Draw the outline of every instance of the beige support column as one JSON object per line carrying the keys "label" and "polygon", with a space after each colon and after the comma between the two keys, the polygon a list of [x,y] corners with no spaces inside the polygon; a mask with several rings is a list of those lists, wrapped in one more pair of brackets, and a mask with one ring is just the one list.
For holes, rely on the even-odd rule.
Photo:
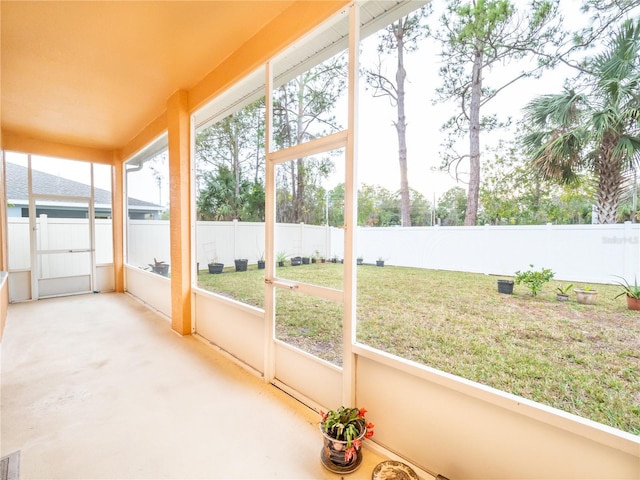
{"label": "beige support column", "polygon": [[167,112],[168,128],[169,173],[170,177],[170,223],[171,259],[171,290],[172,310],[171,321],[173,330],[182,335],[191,335],[191,271],[190,250],[191,246],[190,225],[190,116],[188,110],[188,96],[186,91],[178,91],[169,99]]}
{"label": "beige support column", "polygon": [[[8,271],[8,263],[7,248],[8,242],[7,227],[8,227],[6,214],[7,210],[5,184],[5,166],[4,151],[0,150],[0,155],[3,155],[0,159],[0,271]],[[1,146],[1,140],[0,142],[0,148]]]}
{"label": "beige support column", "polygon": [[124,164],[114,153],[112,165],[112,225],[113,247],[114,283],[114,288],[116,292],[124,292],[124,233],[124,174]]}

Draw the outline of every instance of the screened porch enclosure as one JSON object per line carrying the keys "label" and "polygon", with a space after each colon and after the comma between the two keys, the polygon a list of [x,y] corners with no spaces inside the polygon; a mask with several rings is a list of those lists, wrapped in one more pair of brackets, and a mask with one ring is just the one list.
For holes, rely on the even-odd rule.
{"label": "screened porch enclosure", "polygon": [[[112,183],[112,223],[101,234],[111,238],[110,254],[97,261],[99,219],[68,224],[97,231],[68,236],[69,243],[32,246],[28,261],[11,257],[17,238],[8,237],[7,198],[2,194],[1,267],[10,274],[0,278],[0,315],[7,317],[7,365],[15,377],[39,368],[22,351],[31,327],[39,339],[55,338],[54,350],[77,340],[82,366],[69,365],[76,376],[59,369],[51,374],[60,380],[49,388],[66,400],[60,433],[79,453],[88,447],[76,441],[83,426],[73,420],[74,407],[86,413],[84,399],[97,413],[93,420],[133,441],[135,476],[209,477],[210,462],[192,461],[210,456],[212,443],[220,448],[221,477],[262,477],[339,478],[321,468],[317,413],[343,405],[364,407],[376,434],[365,442],[365,463],[353,478],[370,478],[374,465],[384,459],[402,460],[426,480],[437,478],[638,478],[640,474],[640,439],[636,436],[397,356],[357,342],[357,256],[383,257],[402,265],[410,248],[394,229],[357,229],[358,173],[372,165],[358,154],[362,142],[360,56],[362,41],[428,2],[396,0],[301,2],[255,2],[255,9],[243,14],[234,2],[162,2],[154,12],[171,25],[175,39],[168,46],[165,27],[152,37],[165,53],[190,52],[172,58],[175,64],[198,57],[205,60],[157,74],[171,83],[154,110],[123,93],[112,100],[135,116],[135,127],[107,141],[108,124],[92,136],[79,124],[73,135],[30,139],[37,130],[14,133],[3,125],[2,150],[79,159],[104,166]],[[254,263],[264,257],[263,308],[199,288],[197,275],[215,260],[228,265],[241,258]],[[88,271],[71,257],[92,254],[90,292],[101,278],[112,292],[5,305],[17,291],[26,300],[36,291],[60,286],[51,268],[69,268],[70,276],[84,279]],[[319,312],[326,312],[337,326],[321,341],[341,346],[339,358],[325,358],[301,336],[294,339],[283,331],[289,309],[308,302],[314,309],[298,310],[307,321],[319,323]],[[3,430],[2,456],[22,447],[31,453],[22,458],[35,478],[58,450],[41,437],[30,438],[19,420],[12,420],[8,444]],[[134,219],[127,199],[144,175],[151,175],[165,219]],[[280,253],[288,260],[302,256],[336,257],[336,277],[300,281],[290,265],[278,267]],[[127,17],[126,3],[77,6],[72,2],[64,8],[103,9],[101,18],[129,18],[134,25],[138,8],[146,14],[139,24],[141,34],[154,23],[146,4],[136,5]],[[253,435],[217,444],[234,427],[232,416],[216,420],[214,404],[224,411],[243,410]],[[295,457],[291,471],[274,465],[269,431],[284,424],[283,450]],[[411,231],[411,245],[429,241],[442,244],[465,241],[454,230],[428,231]],[[68,305],[71,334],[51,323],[39,325],[33,313],[45,305],[63,318]],[[92,476],[92,451],[75,457],[68,471],[61,467],[60,475]],[[325,91],[335,102],[307,95],[322,72],[329,72]],[[115,436],[93,439],[115,458],[122,447]],[[140,84],[156,87],[132,62],[128,65]],[[217,57],[227,43],[212,39],[225,28],[233,49]],[[38,18],[40,14],[11,5],[17,18]],[[212,208],[221,190],[232,202],[222,210]],[[96,459],[100,475],[113,475],[113,466]],[[48,407],[47,392],[24,400]],[[425,256],[422,261],[431,268],[442,268],[441,259]],[[151,263],[168,264],[167,276],[152,272]],[[477,228],[468,234],[485,242],[488,229]],[[114,402],[93,404],[92,389]],[[200,19],[226,18],[218,30]],[[129,406],[125,385],[140,393]],[[83,147],[73,148],[81,131],[88,137]],[[194,34],[193,45],[181,43],[182,36]],[[178,28],[177,17],[194,28]],[[13,411],[24,414],[23,405],[12,405]],[[127,42],[132,49],[147,38]],[[230,143],[224,130],[236,132]],[[85,208],[86,197],[73,199]],[[117,356],[120,347],[132,356]],[[67,351],[46,352],[54,358]],[[311,115],[306,107],[320,105]],[[623,225],[624,235],[636,233]],[[289,443],[302,431],[300,442]],[[310,325],[300,324],[302,335]]]}

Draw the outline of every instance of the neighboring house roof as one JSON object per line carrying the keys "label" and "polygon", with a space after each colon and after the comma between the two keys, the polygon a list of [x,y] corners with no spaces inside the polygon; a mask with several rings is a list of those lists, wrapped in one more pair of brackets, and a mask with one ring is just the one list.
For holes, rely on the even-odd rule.
{"label": "neighboring house roof", "polygon": [[[63,178],[40,171],[36,170],[32,170],[33,191],[39,193],[47,192],[49,194],[79,197],[90,197],[90,186],[86,184]],[[21,200],[28,202],[28,171],[27,167],[8,162],[6,164],[6,177],[7,199],[14,201]],[[160,205],[130,197],[128,199],[128,206],[133,207],[142,208],[148,210],[162,210],[165,208]],[[94,188],[94,200],[96,204],[111,204],[111,192],[100,188]]]}

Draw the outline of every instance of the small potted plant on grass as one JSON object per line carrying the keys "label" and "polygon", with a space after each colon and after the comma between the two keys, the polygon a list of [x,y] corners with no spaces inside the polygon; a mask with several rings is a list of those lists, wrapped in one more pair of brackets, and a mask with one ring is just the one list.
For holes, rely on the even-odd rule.
{"label": "small potted plant on grass", "polygon": [[286,255],[287,256],[285,252],[278,252],[276,255],[276,259],[279,267],[284,267],[284,263],[286,259]]}
{"label": "small potted plant on grass", "polygon": [[257,262],[257,268],[259,269],[263,269],[265,268],[265,264],[264,255],[261,251],[260,253],[260,257]]}
{"label": "small potted plant on grass", "polygon": [[617,282],[622,290],[619,294],[614,297],[615,298],[622,296],[626,296],[627,306],[629,310],[640,310],[640,288],[637,284],[637,277],[634,281],[634,285],[632,286],[622,277],[617,277],[622,279],[622,282]]}
{"label": "small potted plant on grass", "polygon": [[302,257],[298,256],[295,256],[290,259],[290,261],[292,266],[300,266],[302,263]]}
{"label": "small potted plant on grass", "polygon": [[584,288],[580,289],[575,289],[576,296],[578,303],[588,305],[593,305],[596,303],[597,297],[598,292],[589,286],[585,286]]}
{"label": "small potted plant on grass", "polygon": [[554,277],[554,273],[552,270],[543,268],[539,271],[533,270],[533,264],[530,264],[531,270],[520,272],[522,271],[516,271],[515,282],[517,284],[523,283],[530,289],[531,295],[535,297],[545,283],[549,282]]}
{"label": "small potted plant on grass", "polygon": [[358,256],[356,260],[357,260],[357,265],[362,265],[363,263],[363,256]]}
{"label": "small potted plant on grass", "polygon": [[247,271],[248,261],[248,259],[234,259],[235,267],[236,272],[242,272]]}
{"label": "small potted plant on grass", "polygon": [[560,286],[556,288],[556,297],[558,301],[568,301],[569,297],[569,292],[570,290],[573,286],[573,284],[569,284],[569,285],[564,287]]}
{"label": "small potted plant on grass", "polygon": [[225,264],[217,262],[217,258],[213,258],[209,263],[208,265],[208,269],[210,274],[221,274],[223,270]]}
{"label": "small potted plant on grass", "polygon": [[504,294],[513,294],[514,281],[512,280],[503,279],[499,279],[498,278],[497,283],[498,292]]}
{"label": "small potted plant on grass", "polygon": [[376,266],[380,267],[384,267],[384,263],[385,261],[383,257],[378,257],[378,259],[376,261]]}
{"label": "small potted plant on grass", "polygon": [[323,466],[332,472],[341,474],[354,472],[360,465],[362,461],[361,443],[365,439],[374,436],[374,425],[365,421],[366,409],[350,408],[342,406],[336,410],[331,410],[327,413],[321,412],[320,430],[323,436],[323,448],[321,452],[321,459]]}

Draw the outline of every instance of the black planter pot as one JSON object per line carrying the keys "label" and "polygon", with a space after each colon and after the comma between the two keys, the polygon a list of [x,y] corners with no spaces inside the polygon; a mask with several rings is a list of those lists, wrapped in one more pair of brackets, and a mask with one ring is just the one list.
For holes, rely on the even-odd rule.
{"label": "black planter pot", "polygon": [[384,260],[377,260],[376,262],[376,266],[380,267],[384,267]]}
{"label": "black planter pot", "polygon": [[500,279],[502,280],[497,280],[498,290],[499,293],[506,294],[511,294],[513,293],[514,281],[508,280],[504,280]]}
{"label": "black planter pot", "polygon": [[258,260],[257,265],[258,269],[265,269],[265,261],[263,260]]}
{"label": "black planter pot", "polygon": [[208,264],[209,273],[212,274],[221,274],[223,270],[224,266],[224,264],[220,263],[214,263],[212,264]]}
{"label": "black planter pot", "polygon": [[291,265],[294,266],[298,266],[302,264],[302,260],[301,257],[297,256],[298,257],[292,257],[291,260]]}
{"label": "black planter pot", "polygon": [[233,262],[235,262],[235,270],[238,272],[242,272],[247,270],[248,263],[248,259],[237,259]]}
{"label": "black planter pot", "polygon": [[305,265],[309,265],[310,262],[310,258],[308,257],[302,257],[302,264]]}
{"label": "black planter pot", "polygon": [[151,265],[152,271],[152,272],[163,276],[168,277],[169,269],[169,264],[167,264],[161,263],[163,264],[159,264]]}

